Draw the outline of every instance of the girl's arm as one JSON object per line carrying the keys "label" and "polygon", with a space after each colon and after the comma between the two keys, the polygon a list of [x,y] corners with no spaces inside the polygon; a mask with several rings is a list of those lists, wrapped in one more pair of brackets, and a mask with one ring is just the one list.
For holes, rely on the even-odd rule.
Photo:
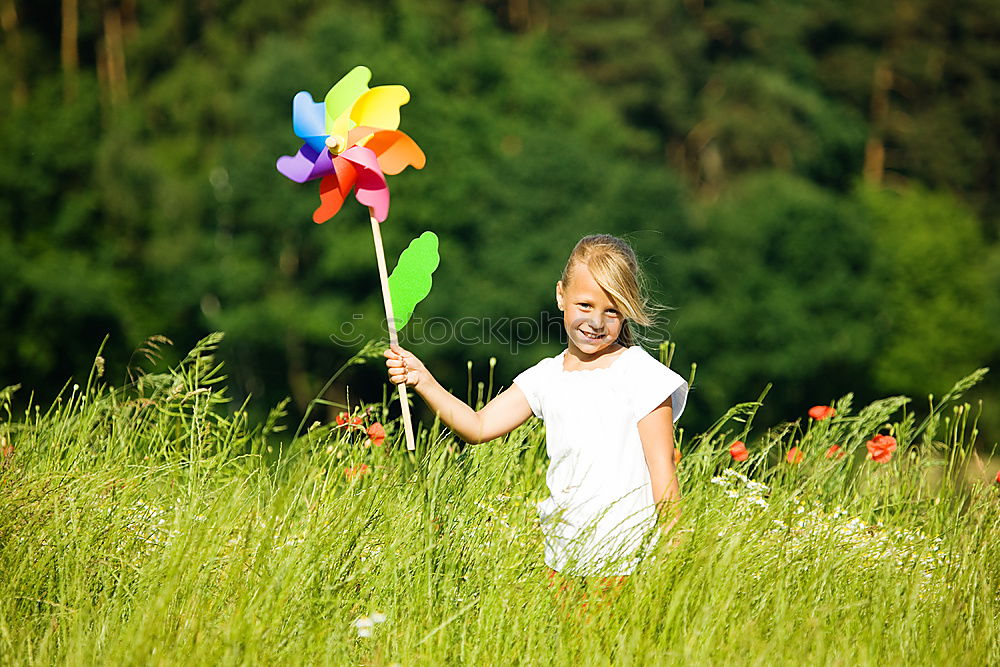
{"label": "girl's arm", "polygon": [[530,406],[521,389],[514,385],[499,394],[478,412],[443,388],[415,355],[397,346],[393,346],[384,351],[390,381],[394,384],[404,383],[415,388],[428,405],[451,430],[466,442],[476,444],[494,439],[508,433],[526,421],[532,414]]}
{"label": "girl's arm", "polygon": [[674,460],[674,445],[672,399],[668,398],[639,422],[638,427],[652,486],[653,500],[664,523],[662,527],[663,534],[669,532],[680,519],[680,495]]}

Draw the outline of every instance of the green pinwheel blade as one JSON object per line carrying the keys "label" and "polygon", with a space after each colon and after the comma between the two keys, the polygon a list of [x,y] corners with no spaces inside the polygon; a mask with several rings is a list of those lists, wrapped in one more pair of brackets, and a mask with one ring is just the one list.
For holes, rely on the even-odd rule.
{"label": "green pinwheel blade", "polygon": [[361,95],[368,91],[368,83],[372,76],[371,72],[367,67],[359,65],[339,80],[328,92],[324,100],[325,108],[325,122],[327,134],[334,132],[335,121],[350,108]]}
{"label": "green pinwheel blade", "polygon": [[428,230],[412,241],[400,256],[397,264],[388,280],[395,322],[397,330],[401,330],[409,320],[417,304],[429,294],[432,286],[432,274],[439,264],[438,237]]}

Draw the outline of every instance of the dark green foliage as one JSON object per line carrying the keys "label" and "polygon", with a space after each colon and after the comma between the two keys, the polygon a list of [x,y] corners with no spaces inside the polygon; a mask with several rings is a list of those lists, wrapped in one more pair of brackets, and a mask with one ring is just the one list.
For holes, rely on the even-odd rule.
{"label": "dark green foliage", "polygon": [[1000,317],[1000,277],[995,250],[992,254],[985,244],[978,222],[965,208],[949,196],[914,189],[901,193],[867,190],[861,196],[875,224],[875,250],[878,261],[872,266],[881,290],[877,336],[883,343],[873,368],[878,385],[894,392],[929,390],[939,394],[946,388],[946,377],[971,372],[981,360],[996,357],[1000,347],[995,325]]}
{"label": "dark green foliage", "polygon": [[750,399],[771,381],[775,385],[766,404],[796,409],[799,414],[811,405],[827,403],[835,395],[870,385],[868,365],[879,351],[873,333],[877,304],[875,287],[869,275],[871,256],[870,226],[859,206],[801,180],[778,172],[747,177],[716,204],[705,209],[693,251],[687,256],[689,287],[683,291],[698,296],[682,303],[673,335],[679,344],[679,359],[699,362],[701,380],[696,395],[709,414],[719,414],[731,392]]}
{"label": "dark green foliage", "polygon": [[[553,288],[569,250],[583,234],[602,231],[624,235],[636,245],[657,302],[670,308],[646,337],[677,342],[677,368],[700,364],[690,424],[704,427],[723,406],[755,398],[766,383],[774,383],[763,418],[786,419],[837,394],[936,391],[941,381],[998,361],[997,128],[1000,15],[984,0],[957,6],[939,2],[664,2],[565,0],[532,3],[387,0],[371,3],[241,0],[157,3],[79,1],[76,63],[61,46],[61,13],[19,0],[5,6],[0,124],[0,385],[19,382],[52,395],[71,373],[85,373],[104,335],[113,380],[146,337],[161,332],[185,349],[209,331],[227,331],[223,356],[236,393],[262,395],[264,406],[290,394],[301,412],[336,367],[367,339],[385,336],[368,219],[353,201],[321,228],[309,222],[318,186],[293,184],[276,173],[273,160],[298,148],[290,123],[290,97],[303,88],[320,97],[335,79],[360,62],[372,67],[375,84],[402,82],[414,94],[401,123],[429,155],[426,169],[389,178],[394,203],[383,233],[390,266],[412,238],[429,228],[441,237],[441,268],[403,337],[459,396],[465,393],[467,359],[475,361],[474,381],[485,380],[488,358],[497,357],[495,388],[558,347],[558,327],[540,342],[538,320],[554,311]],[[381,397],[383,376],[376,367],[345,374],[325,398],[341,402],[346,385],[363,398]],[[893,192],[857,185],[863,174]],[[454,336],[462,318],[491,318],[468,326]]]}

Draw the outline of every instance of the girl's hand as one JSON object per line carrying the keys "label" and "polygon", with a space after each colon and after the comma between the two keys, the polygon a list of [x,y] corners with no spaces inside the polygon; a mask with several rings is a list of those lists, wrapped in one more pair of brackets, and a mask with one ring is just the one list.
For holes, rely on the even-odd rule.
{"label": "girl's hand", "polygon": [[420,360],[412,353],[398,346],[392,346],[384,351],[390,383],[397,384],[404,383],[415,388],[429,376],[429,372]]}
{"label": "girl's hand", "polygon": [[532,414],[532,410],[522,390],[516,385],[512,385],[498,395],[478,412],[443,388],[417,357],[395,344],[384,351],[390,381],[398,386],[403,384],[414,387],[430,408],[454,433],[468,443],[477,443],[489,441],[508,433],[526,421]]}

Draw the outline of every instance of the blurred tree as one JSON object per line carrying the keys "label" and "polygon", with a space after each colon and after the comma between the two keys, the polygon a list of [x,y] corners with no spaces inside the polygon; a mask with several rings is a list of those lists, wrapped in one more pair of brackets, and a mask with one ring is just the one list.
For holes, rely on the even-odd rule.
{"label": "blurred tree", "polygon": [[842,100],[869,116],[869,136],[866,147],[865,174],[871,184],[912,178],[933,188],[952,190],[983,215],[983,222],[992,241],[1000,234],[1000,201],[997,197],[1000,169],[1000,88],[995,84],[1000,78],[1000,14],[989,0],[955,3],[938,0],[897,0],[879,5],[854,0],[816,4],[818,20],[813,36],[819,80],[827,96]]}
{"label": "blurred tree", "polygon": [[1000,107],[997,65],[1000,46],[1000,14],[989,0],[958,4],[936,0],[900,0],[874,5],[856,0],[805,4],[789,0],[755,3],[737,1],[643,3],[636,0],[554,0],[533,5],[536,19],[525,24],[546,27],[558,42],[571,49],[579,69],[599,83],[632,126],[649,134],[641,135],[646,154],[664,150],[668,162],[703,192],[714,195],[732,179],[754,169],[777,168],[802,174],[819,183],[846,191],[863,171],[872,182],[881,182],[883,176],[913,178],[934,188],[951,188],[982,214],[992,241],[1000,234],[998,111]]}
{"label": "blurred tree", "polygon": [[[4,147],[4,159],[0,161],[0,240],[4,259],[0,287],[0,315],[7,324],[0,333],[0,349],[4,350],[0,373],[9,383],[26,380],[34,387],[61,386],[72,368],[87,369],[104,335],[110,333],[119,339],[130,305],[131,284],[117,261],[120,249],[100,213],[100,198],[92,169],[100,128],[95,81],[89,77],[81,77],[79,102],[63,105],[60,81],[54,77],[33,83],[30,104],[11,109],[0,118],[0,142]],[[115,348],[119,357],[127,357],[124,347]]]}
{"label": "blurred tree", "polygon": [[762,421],[800,414],[806,407],[867,386],[875,343],[872,315],[877,301],[868,273],[871,233],[862,208],[802,179],[775,172],[745,178],[702,215],[686,281],[681,288],[675,333],[681,367],[692,360],[698,362],[700,382],[692,397],[703,424],[715,417],[734,401],[753,400],[768,383],[774,383]]}
{"label": "blurred tree", "polygon": [[651,5],[633,0],[595,3],[588,0],[565,0],[551,18],[554,35],[572,49],[579,67],[600,83],[633,126],[647,131],[644,153],[657,152],[705,194],[715,195],[731,180],[756,169],[778,168],[793,171],[826,185],[847,189],[861,158],[865,135],[863,116],[846,105],[825,100],[815,78],[816,63],[809,50],[816,15],[800,3],[781,1],[758,5],[735,0],[709,3],[668,2]]}
{"label": "blurred tree", "polygon": [[859,196],[875,225],[873,271],[881,290],[877,321],[878,354],[874,360],[873,368],[877,391],[920,395],[930,392],[942,394],[952,383],[1000,353],[1000,342],[994,326],[1000,319],[1000,275],[997,271],[996,252],[990,253],[983,239],[980,225],[973,215],[952,197],[915,188],[898,191],[863,188]]}

